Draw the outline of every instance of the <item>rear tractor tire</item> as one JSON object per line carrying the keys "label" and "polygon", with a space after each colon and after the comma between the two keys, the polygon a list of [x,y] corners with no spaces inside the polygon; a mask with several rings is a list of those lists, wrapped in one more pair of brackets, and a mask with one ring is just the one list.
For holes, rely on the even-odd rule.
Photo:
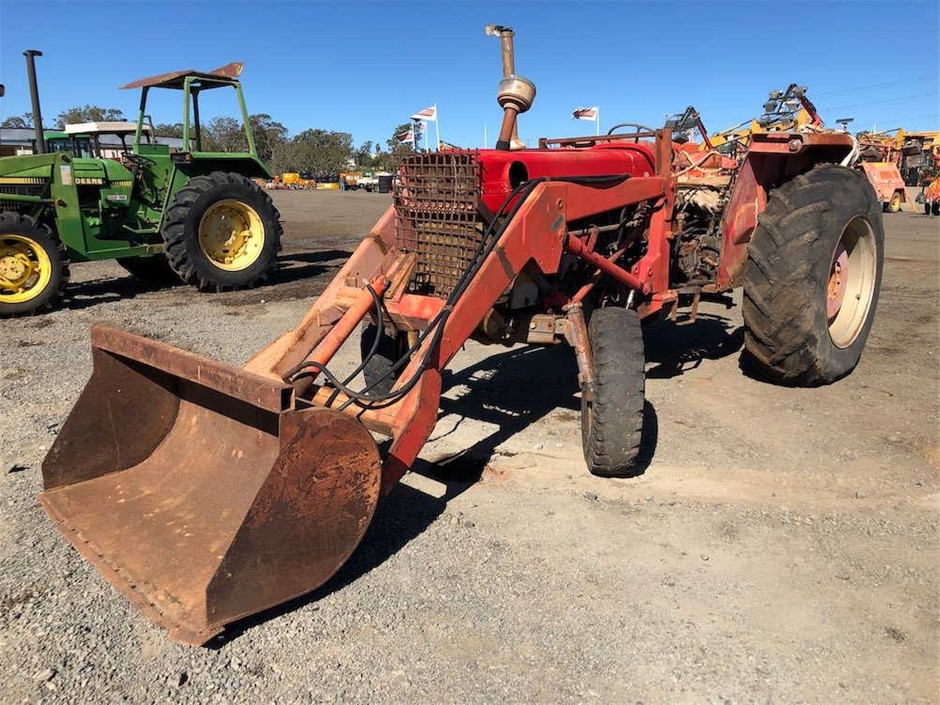
{"label": "rear tractor tire", "polygon": [[69,279],[69,264],[64,246],[46,225],[36,222],[33,218],[13,212],[2,212],[0,216],[0,317],[35,313],[41,310],[51,308],[61,296]]}
{"label": "rear tractor tire", "polygon": [[589,337],[595,370],[594,400],[588,401],[582,392],[581,428],[583,452],[589,471],[597,476],[625,476],[635,473],[641,446],[645,397],[645,360],[641,324],[635,312],[623,308],[609,307],[593,311],[588,328]]}
{"label": "rear tractor tire", "polygon": [[176,193],[166,214],[162,233],[170,266],[183,281],[202,290],[217,291],[248,287],[266,278],[275,267],[282,231],[280,216],[269,195],[248,178],[234,173],[214,172],[207,175],[194,177]]}
{"label": "rear tractor tire", "polygon": [[745,348],[757,371],[772,382],[794,386],[815,386],[832,383],[852,371],[858,363],[873,322],[881,286],[884,251],[884,234],[881,203],[861,172],[835,165],[823,165],[803,174],[773,191],[750,244],[744,284]]}

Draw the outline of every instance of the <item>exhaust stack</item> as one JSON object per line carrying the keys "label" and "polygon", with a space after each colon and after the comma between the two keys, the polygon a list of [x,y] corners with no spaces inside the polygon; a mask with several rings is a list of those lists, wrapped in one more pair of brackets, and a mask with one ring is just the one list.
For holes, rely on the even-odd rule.
{"label": "exhaust stack", "polygon": [[31,97],[36,146],[37,153],[46,153],[46,148],[43,132],[42,121],[37,81],[35,67],[35,57],[44,55],[40,50],[29,49],[23,52],[26,59],[27,69],[30,93]]}
{"label": "exhaust stack", "polygon": [[511,28],[499,25],[486,25],[485,30],[487,35],[499,37],[501,44],[503,78],[499,83],[497,99],[504,112],[503,120],[495,149],[506,151],[519,144],[517,116],[531,108],[536,94],[536,85],[531,81],[515,74],[514,51],[514,32]]}

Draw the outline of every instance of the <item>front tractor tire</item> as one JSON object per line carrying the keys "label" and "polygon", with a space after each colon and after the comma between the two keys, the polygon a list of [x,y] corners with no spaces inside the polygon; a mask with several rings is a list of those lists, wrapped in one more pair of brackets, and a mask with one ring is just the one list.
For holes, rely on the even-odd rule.
{"label": "front tractor tire", "polygon": [[852,371],[858,363],[873,322],[881,286],[884,252],[884,234],[881,203],[861,172],[837,165],[821,165],[774,190],[749,246],[744,288],[745,352],[763,377],[777,383],[794,386],[814,386],[832,383]]}
{"label": "front tractor tire", "polygon": [[587,399],[582,389],[581,423],[583,452],[589,471],[598,476],[626,476],[635,473],[640,454],[645,400],[645,360],[641,325],[638,317],[634,311],[616,307],[609,307],[593,311],[588,328],[589,340],[594,363],[595,381],[593,400]]}
{"label": "front tractor tire", "polygon": [[12,212],[1,212],[0,217],[0,317],[28,314],[51,308],[61,296],[69,278],[69,266],[64,245],[55,237],[50,228],[27,216]]}
{"label": "front tractor tire", "polygon": [[175,194],[165,216],[162,233],[169,265],[183,281],[204,291],[217,291],[248,287],[266,278],[275,267],[282,233],[279,214],[268,194],[246,177],[235,173],[213,172],[207,175],[197,176]]}

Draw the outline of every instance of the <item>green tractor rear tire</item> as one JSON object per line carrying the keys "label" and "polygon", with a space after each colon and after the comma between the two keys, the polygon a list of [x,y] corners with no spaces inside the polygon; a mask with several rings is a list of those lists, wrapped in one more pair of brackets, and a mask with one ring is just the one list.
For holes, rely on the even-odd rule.
{"label": "green tractor rear tire", "polygon": [[69,279],[69,264],[64,246],[46,225],[36,222],[33,218],[13,212],[2,212],[0,216],[0,317],[34,313],[51,307],[60,298]]}
{"label": "green tractor rear tire", "polygon": [[268,194],[246,177],[234,173],[215,172],[193,178],[176,193],[166,213],[162,233],[170,266],[183,281],[204,291],[217,291],[248,287],[266,278],[275,267],[282,233],[279,214]]}

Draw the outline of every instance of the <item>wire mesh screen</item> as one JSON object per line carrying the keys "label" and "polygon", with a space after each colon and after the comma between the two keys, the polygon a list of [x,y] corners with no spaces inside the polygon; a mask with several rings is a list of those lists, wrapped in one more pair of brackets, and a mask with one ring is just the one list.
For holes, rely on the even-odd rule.
{"label": "wire mesh screen", "polygon": [[461,275],[467,268],[482,239],[482,227],[477,208],[480,168],[475,152],[409,154],[402,162],[399,181],[395,188],[394,199],[397,216],[397,239],[402,248],[416,253],[417,264],[408,288],[409,292],[446,298],[454,289]]}

